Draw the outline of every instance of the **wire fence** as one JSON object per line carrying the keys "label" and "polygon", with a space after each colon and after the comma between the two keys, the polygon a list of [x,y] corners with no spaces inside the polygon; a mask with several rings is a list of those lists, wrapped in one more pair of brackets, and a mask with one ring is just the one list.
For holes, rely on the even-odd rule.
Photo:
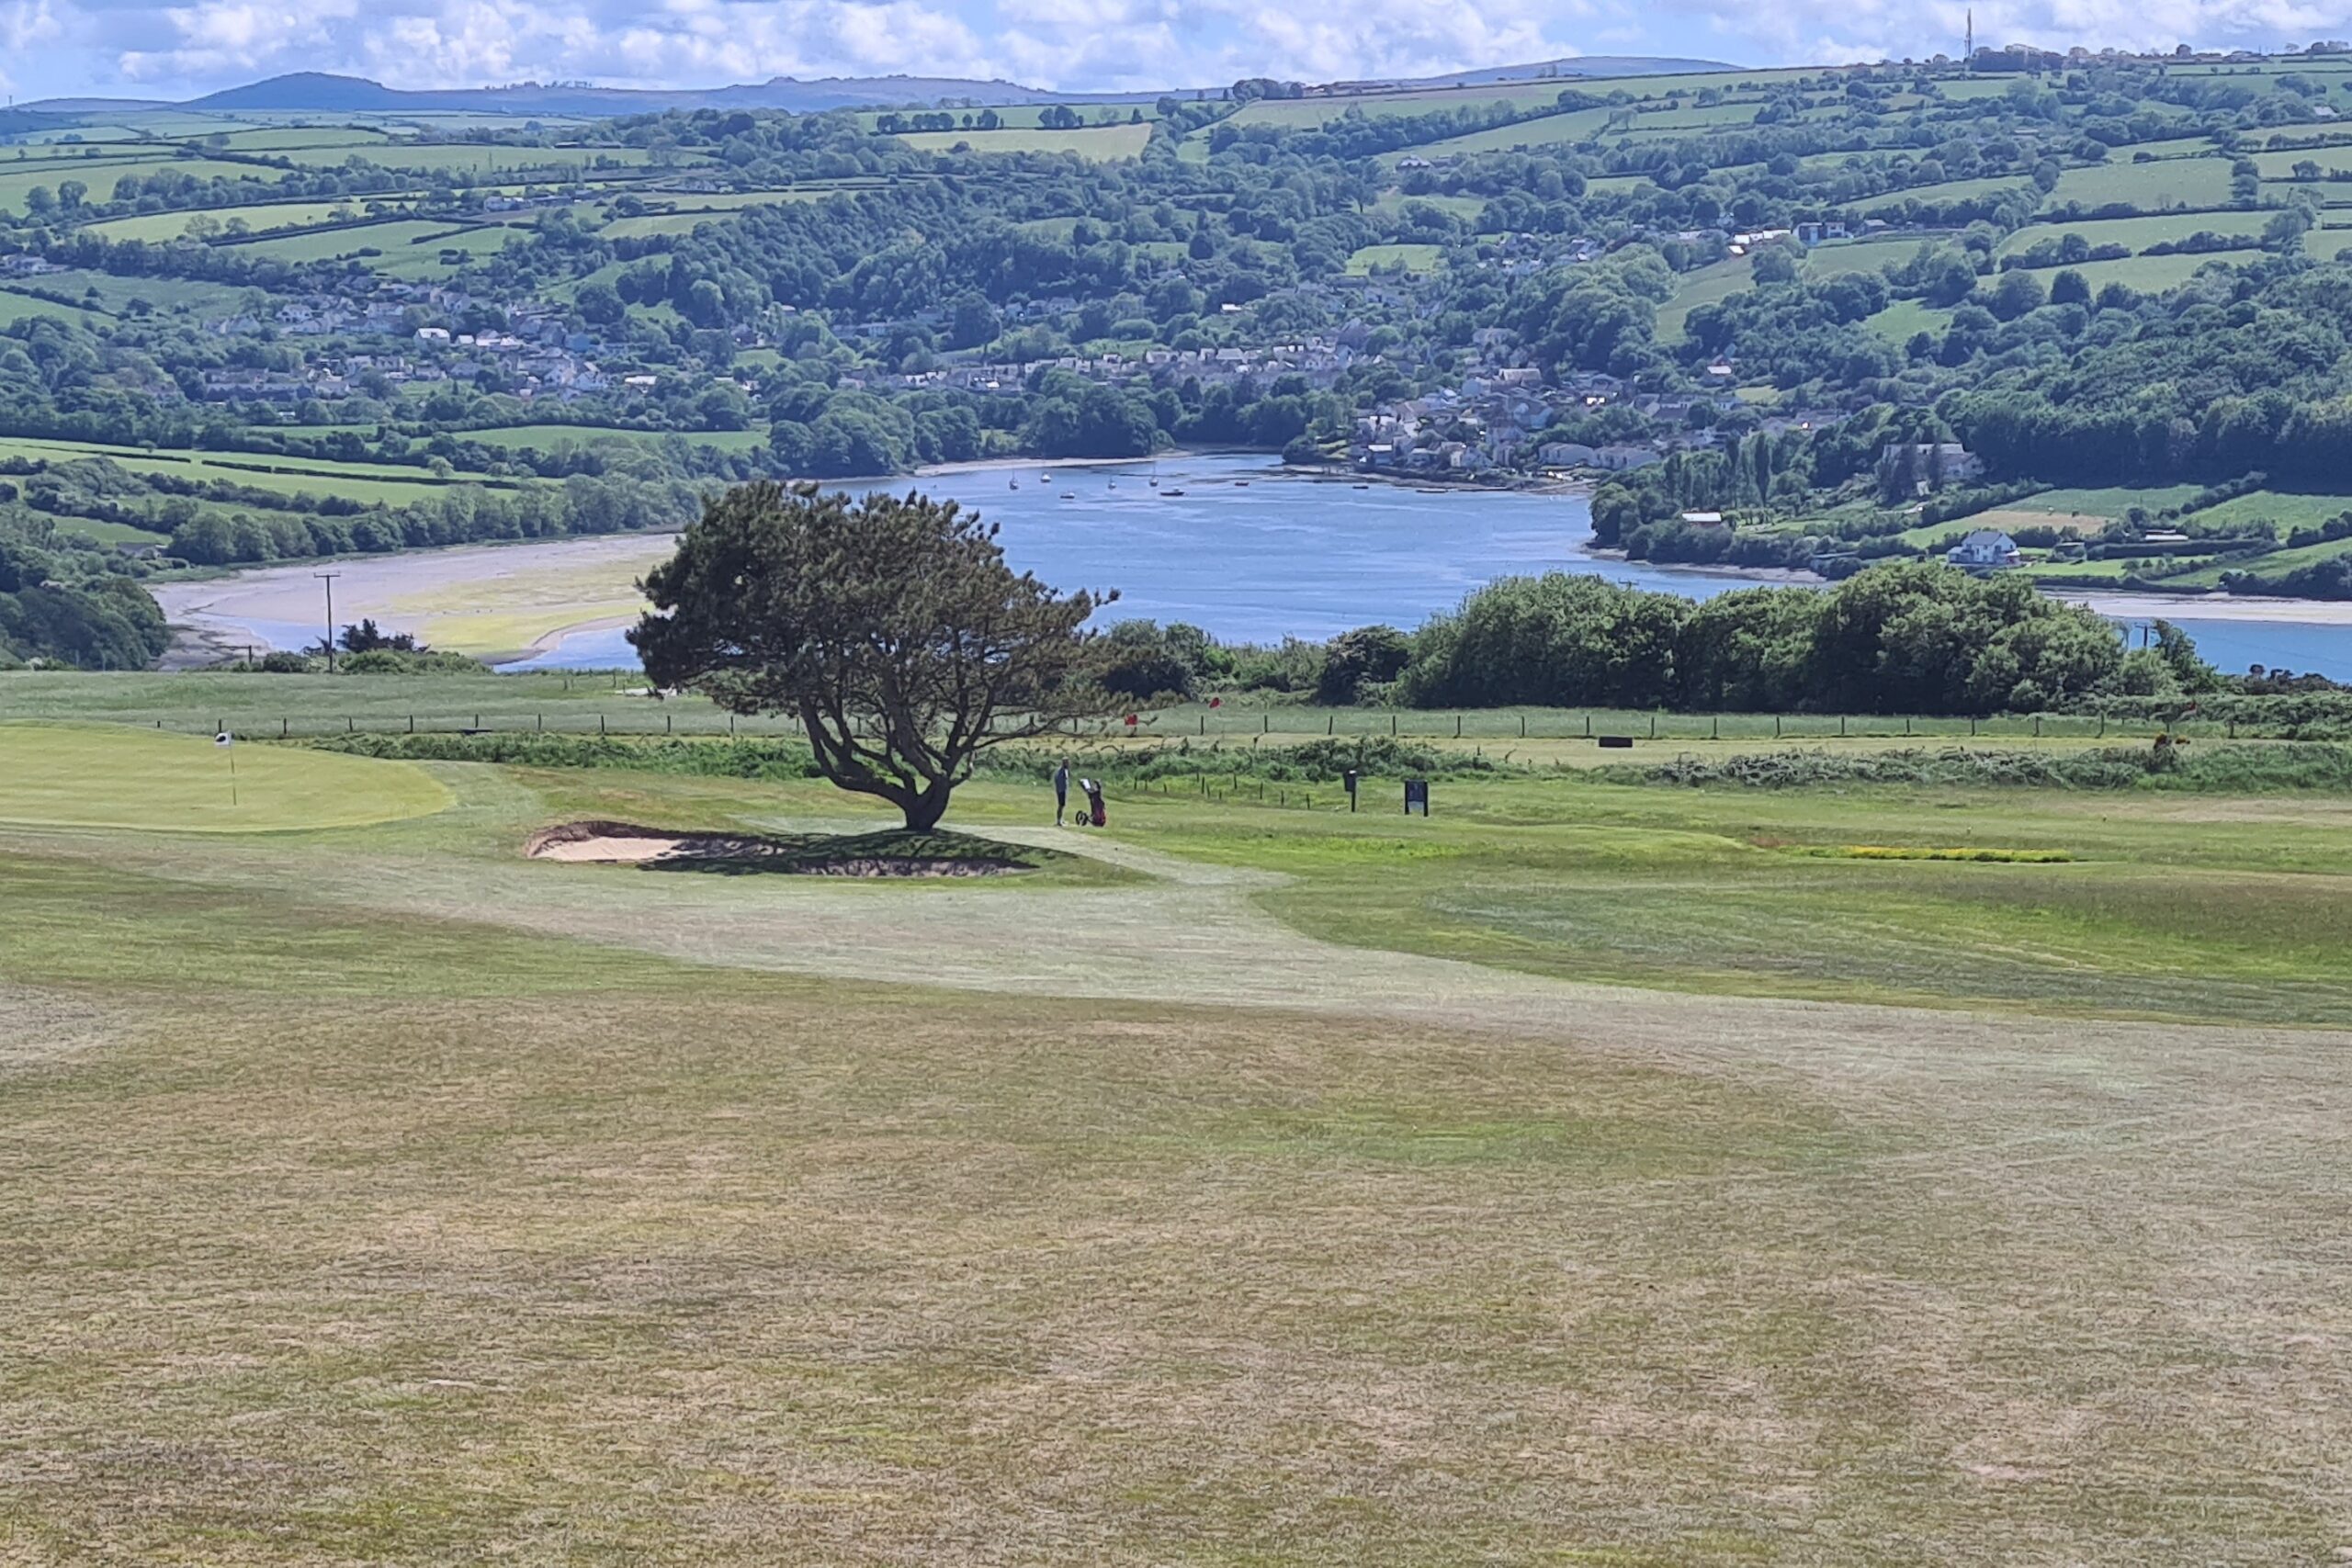
{"label": "wire fence", "polygon": [[[2026,743],[2152,740],[2160,734],[2205,739],[2292,739],[2295,726],[2222,719],[2059,715],[1955,717],[1939,716],[1702,714],[1612,710],[1329,710],[1163,709],[1072,723],[1038,740],[1122,744],[1261,747],[1329,739],[1389,739],[1483,746],[1507,741],[1589,743],[1612,748],[1631,743],[1893,741]],[[733,716],[699,702],[641,700],[635,703],[397,712],[335,713],[229,708],[152,716],[153,728],[196,733],[230,732],[251,739],[302,739],[352,734],[541,734],[702,738],[793,738],[804,734],[797,720],[785,716]],[[93,720],[125,722],[120,714],[91,714]]]}

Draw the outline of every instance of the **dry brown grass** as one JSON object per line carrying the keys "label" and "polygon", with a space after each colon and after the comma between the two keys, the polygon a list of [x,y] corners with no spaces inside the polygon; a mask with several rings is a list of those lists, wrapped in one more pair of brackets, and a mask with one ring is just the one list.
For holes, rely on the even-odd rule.
{"label": "dry brown grass", "polygon": [[1689,997],[1579,986],[1307,941],[1255,909],[1266,875],[1116,852],[1165,883],[1070,888],[813,886],[529,863],[513,850],[543,812],[509,783],[479,781],[450,821],[259,845],[69,835],[12,838],[0,866],[0,1034],[34,1039],[0,1066],[0,1562],[14,1563],[933,1562],[2306,1563],[2352,1540],[2352,1303],[2341,1215],[2352,1172],[2346,1036]]}

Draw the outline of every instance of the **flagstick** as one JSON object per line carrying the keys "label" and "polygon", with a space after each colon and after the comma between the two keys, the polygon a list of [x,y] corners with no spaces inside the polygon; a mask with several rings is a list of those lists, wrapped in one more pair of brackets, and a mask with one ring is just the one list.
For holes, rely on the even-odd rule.
{"label": "flagstick", "polygon": [[238,798],[234,761],[234,749],[232,744],[229,749],[229,770],[232,787],[232,809],[238,806]]}

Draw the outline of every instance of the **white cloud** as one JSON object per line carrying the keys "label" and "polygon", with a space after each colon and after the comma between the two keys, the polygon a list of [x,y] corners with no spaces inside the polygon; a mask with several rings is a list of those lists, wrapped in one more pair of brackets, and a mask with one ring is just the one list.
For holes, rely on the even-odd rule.
{"label": "white cloud", "polygon": [[[30,72],[45,93],[198,92],[282,71],[312,70],[363,73],[399,86],[473,85],[524,79],[584,79],[617,85],[710,85],[776,75],[905,73],[1007,77],[1067,89],[1204,85],[1258,74],[1308,80],[1425,74],[1598,51],[1693,55],[1757,63],[1822,62],[1956,52],[1968,0],[1787,0],[1768,8],[1736,0],[1487,0],[1476,6],[1348,9],[1250,0],[0,0],[0,38],[39,62]],[[1974,6],[1979,41],[2168,49],[2173,43],[2270,46],[2352,31],[2335,0],[1986,0]]]}

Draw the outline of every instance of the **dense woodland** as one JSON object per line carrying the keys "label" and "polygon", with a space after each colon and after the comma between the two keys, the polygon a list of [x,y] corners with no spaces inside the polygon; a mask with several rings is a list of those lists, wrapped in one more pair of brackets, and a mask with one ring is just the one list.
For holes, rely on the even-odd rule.
{"label": "dense woodland", "polygon": [[[1479,481],[1523,479],[1542,446],[1653,448],[1664,460],[1601,480],[1592,499],[1597,541],[1639,558],[1850,572],[1932,553],[1974,514],[2055,488],[2202,489],[2229,505],[2129,504],[2020,538],[2037,552],[2078,536],[2090,561],[2131,559],[2132,581],[2203,570],[2207,585],[2337,596],[2352,592],[2346,424],[2352,422],[2352,265],[2335,260],[2335,199],[2352,179],[2352,59],[2331,49],[2259,62],[1982,51],[1974,62],[1528,85],[1503,93],[1315,98],[1293,83],[1036,115],[960,107],[891,116],[707,111],[390,139],[361,127],[314,150],[232,132],[123,147],[28,140],[0,160],[0,445],[28,514],[151,537],[161,561],[206,566],[676,524],[714,486],[754,478],[869,476],[975,457],[1137,456],[1170,445],[1261,447],[1307,463],[1346,461],[1363,421],[1434,402],[1424,439],[1489,449],[1496,418],[1464,394],[1507,369],[1536,376],[1542,408]],[[555,399],[516,360],[459,346],[520,330],[595,368]],[[289,327],[287,310],[384,307],[369,326]],[[1965,478],[1886,456],[1947,443],[1972,455]],[[146,451],[221,456],[182,472],[134,459]],[[1120,137],[1117,153],[1046,150]]]}

